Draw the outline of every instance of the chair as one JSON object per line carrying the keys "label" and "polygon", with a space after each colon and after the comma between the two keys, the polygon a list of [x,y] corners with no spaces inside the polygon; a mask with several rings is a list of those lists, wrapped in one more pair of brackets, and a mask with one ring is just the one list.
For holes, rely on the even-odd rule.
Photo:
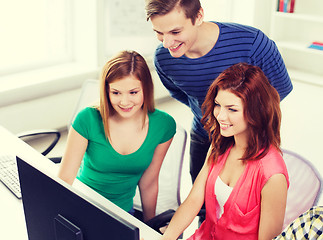
{"label": "chair", "polygon": [[290,185],[288,190],[287,201],[284,223],[284,228],[287,226],[298,217],[312,207],[317,204],[322,191],[321,187],[322,183],[322,179],[319,173],[313,165],[307,160],[301,156],[291,151],[283,149],[283,156],[289,175]]}
{"label": "chair", "polygon": [[[47,129],[49,130],[37,130],[37,132],[33,131],[29,131],[17,134],[17,137],[28,143],[28,140],[34,137],[40,137],[43,135],[50,136],[54,136],[54,138],[50,140],[50,144],[49,145],[46,149],[41,152],[41,154],[45,156],[55,147],[59,140],[61,136],[61,133],[57,130],[53,130]],[[60,163],[61,161],[61,157],[53,157],[49,159],[55,163]]]}
{"label": "chair", "polygon": [[89,106],[92,104],[99,104],[99,82],[98,80],[90,79],[83,82],[81,92],[76,106],[74,112],[70,121],[68,124],[68,130],[74,120],[78,112],[87,106]]}
{"label": "chair", "polygon": [[[154,229],[159,231],[159,228],[165,226],[170,220],[174,213],[181,203],[180,193],[181,181],[181,175],[186,144],[187,138],[187,133],[185,129],[177,124],[176,133],[168,150],[165,157],[160,170],[159,179],[159,187],[157,201],[156,212],[157,218],[152,220],[148,221],[148,225],[152,226]],[[138,212],[134,215],[141,219],[142,217],[140,213],[142,212],[140,196],[138,186],[134,200],[134,209]]]}
{"label": "chair", "polygon": [[[156,210],[156,215],[158,215],[147,223],[148,225],[157,231],[168,222],[171,217],[180,204],[181,203],[180,196],[181,173],[183,164],[184,155],[187,139],[187,131],[182,127],[177,124],[176,133],[166,155],[161,168],[159,176],[159,189]],[[99,98],[99,80],[88,80],[83,83],[79,100],[75,109],[73,116],[68,125],[68,129],[78,112],[85,107],[98,102]],[[138,189],[134,201],[134,207],[137,212],[137,216],[140,216],[141,204],[139,192]],[[45,134],[47,133],[56,134],[57,130],[47,130],[36,133],[27,133],[22,135],[25,137],[34,136],[40,134]],[[54,140],[49,149],[43,152],[44,156],[51,151],[58,141],[60,134],[57,139]],[[51,159],[51,160],[59,163],[62,157]]]}

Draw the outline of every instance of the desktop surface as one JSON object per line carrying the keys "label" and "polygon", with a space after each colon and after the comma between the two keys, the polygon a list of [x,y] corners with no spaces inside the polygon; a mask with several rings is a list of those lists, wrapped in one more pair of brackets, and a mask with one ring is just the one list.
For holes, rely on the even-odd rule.
{"label": "desktop surface", "polygon": [[13,195],[11,191],[0,182],[0,215],[1,213],[0,222],[0,239],[11,239],[28,240],[25,224],[24,214],[23,210],[22,201]]}

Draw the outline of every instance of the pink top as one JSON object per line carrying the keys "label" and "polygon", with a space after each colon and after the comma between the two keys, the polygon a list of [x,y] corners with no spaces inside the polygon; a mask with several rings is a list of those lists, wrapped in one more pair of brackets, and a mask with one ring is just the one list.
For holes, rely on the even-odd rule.
{"label": "pink top", "polygon": [[231,194],[224,206],[224,212],[220,219],[217,219],[217,211],[219,211],[219,207],[214,190],[214,184],[227,158],[231,148],[227,150],[224,154],[220,156],[218,162],[212,165],[210,169],[206,185],[205,197],[206,215],[206,219],[196,231],[188,240],[209,240],[222,239],[249,240],[258,239],[258,233],[261,205],[261,190],[270,177],[276,174],[282,173],[286,176],[288,187],[289,185],[288,175],[285,163],[281,155],[275,148],[271,147],[266,156],[259,160],[252,161],[248,161],[244,171],[234,187]]}

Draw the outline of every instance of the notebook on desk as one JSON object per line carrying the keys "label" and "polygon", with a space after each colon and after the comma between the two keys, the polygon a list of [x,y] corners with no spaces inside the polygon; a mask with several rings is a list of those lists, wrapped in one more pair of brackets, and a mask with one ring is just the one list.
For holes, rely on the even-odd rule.
{"label": "notebook on desk", "polygon": [[102,239],[135,240],[139,240],[139,229],[125,219],[114,213],[105,207],[97,203],[72,187],[55,177],[49,175],[18,157],[17,162],[24,212],[29,240],[36,240],[40,239],[53,240],[63,239],[70,240],[80,240],[93,239],[98,240]]}

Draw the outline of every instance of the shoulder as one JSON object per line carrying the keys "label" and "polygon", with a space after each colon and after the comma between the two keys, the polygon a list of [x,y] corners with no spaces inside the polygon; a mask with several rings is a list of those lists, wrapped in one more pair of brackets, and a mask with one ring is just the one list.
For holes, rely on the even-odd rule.
{"label": "shoulder", "polygon": [[271,146],[268,152],[260,161],[263,166],[269,166],[271,165],[280,167],[285,165],[282,155],[279,151],[272,146]]}
{"label": "shoulder", "polygon": [[281,174],[285,175],[285,176],[288,181],[288,174],[286,165],[283,158],[281,154],[278,150],[273,147],[271,147],[268,153],[260,160],[259,160],[261,167],[262,174],[265,182],[271,177],[276,174]]}
{"label": "shoulder", "polygon": [[169,52],[168,49],[164,48],[163,45],[164,44],[160,44],[160,46],[159,44],[155,51],[154,60],[158,62],[158,61],[171,59],[172,57]]}
{"label": "shoulder", "polygon": [[220,29],[220,32],[223,33],[239,33],[243,35],[253,35],[255,36],[259,34],[263,34],[263,32],[257,28],[246,25],[235,23],[231,23],[215,22],[213,23],[217,24]]}
{"label": "shoulder", "polygon": [[155,56],[157,56],[161,54],[169,53],[168,49],[164,48],[162,43],[160,43],[157,47],[155,51]]}
{"label": "shoulder", "polygon": [[77,113],[76,119],[85,118],[89,118],[94,117],[96,118],[101,115],[100,114],[98,110],[94,107],[87,107],[83,109]]}
{"label": "shoulder", "polygon": [[167,125],[169,124],[173,125],[177,126],[176,125],[175,121],[173,117],[167,113],[161,110],[155,109],[155,111],[153,112],[148,113],[149,117],[149,119],[155,122],[157,122],[163,125]]}
{"label": "shoulder", "polygon": [[99,110],[94,107],[87,107],[78,112],[73,121],[73,127],[76,125],[88,125],[92,123],[93,122],[97,122],[102,121],[101,116]]}
{"label": "shoulder", "polygon": [[98,110],[98,109],[94,107],[87,107],[83,108],[82,110],[80,110],[79,114],[94,114],[99,111]]}
{"label": "shoulder", "polygon": [[155,111],[151,113],[148,113],[149,119],[149,127],[151,132],[154,133],[158,133],[158,135],[160,135],[164,136],[167,140],[174,136],[176,132],[176,123],[173,117],[171,116],[167,113],[163,111],[156,109],[155,110]]}
{"label": "shoulder", "polygon": [[88,139],[92,132],[100,132],[101,130],[102,121],[101,116],[99,112],[96,108],[92,107],[86,107],[79,112],[75,118],[72,124],[73,128],[84,137]]}
{"label": "shoulder", "polygon": [[214,22],[219,26],[220,32],[220,37],[221,41],[233,44],[235,43],[238,44],[244,44],[244,47],[249,46],[256,51],[260,46],[260,48],[264,48],[268,43],[270,40],[262,31],[256,28],[249,26],[241,24],[233,23],[222,23]]}

